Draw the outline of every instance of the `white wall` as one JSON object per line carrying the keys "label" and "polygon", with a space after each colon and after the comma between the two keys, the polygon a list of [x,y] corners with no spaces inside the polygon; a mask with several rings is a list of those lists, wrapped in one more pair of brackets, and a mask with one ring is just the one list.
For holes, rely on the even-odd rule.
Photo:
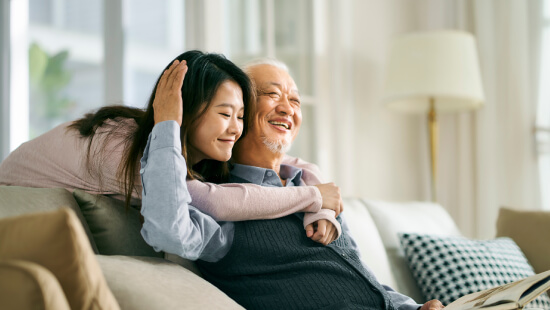
{"label": "white wall", "polygon": [[[536,79],[530,70],[536,60],[531,54],[536,50],[527,39],[532,34],[527,21],[537,19],[540,10],[528,11],[536,6],[532,2],[504,1],[417,0],[413,1],[396,0],[375,1],[353,0],[348,8],[352,21],[352,41],[350,57],[352,62],[352,95],[344,98],[352,101],[351,117],[347,119],[343,116],[338,121],[353,123],[352,130],[339,133],[352,138],[347,140],[344,153],[352,153],[340,163],[335,155],[332,169],[344,173],[334,174],[333,181],[342,186],[344,195],[396,201],[419,200],[430,200],[430,174],[427,141],[426,117],[398,113],[387,109],[381,103],[387,51],[393,37],[403,33],[443,29],[464,29],[476,34],[486,97],[486,107],[478,111],[439,115],[439,157],[437,187],[437,201],[447,209],[465,236],[491,239],[495,234],[495,224],[499,208],[503,206],[527,209],[540,209],[540,200],[535,149],[532,134],[533,121],[535,117],[534,103]],[[332,146],[342,150],[342,145],[336,143]]]}
{"label": "white wall", "polygon": [[414,31],[420,26],[417,20],[417,2],[396,0],[376,1],[354,1],[352,10],[353,28],[353,84],[355,112],[354,119],[355,127],[355,170],[353,178],[355,185],[352,195],[369,198],[401,201],[408,200],[429,200],[429,171],[427,153],[427,130],[425,117],[398,113],[387,109],[381,102],[384,81],[386,56],[392,38],[403,33]]}
{"label": "white wall", "polygon": [[[358,1],[353,1],[353,59],[354,65],[353,84],[355,112],[354,117],[354,144],[348,147],[355,152],[354,164],[356,168],[353,172],[354,187],[351,195],[361,197],[394,201],[431,200],[431,195],[427,119],[425,115],[402,114],[388,109],[381,104],[385,73],[386,56],[392,39],[404,33],[457,27],[457,2],[453,0],[429,0],[407,1],[398,0],[378,1]],[[473,154],[463,152],[475,142],[472,133],[465,133],[465,128],[473,127],[474,113],[438,115],[439,131],[439,157],[437,187],[437,201],[447,209],[465,235],[474,237],[476,233],[473,221],[474,215],[470,207],[462,207],[475,205],[473,185],[464,187],[464,180],[474,180],[475,170],[464,170],[463,166],[472,166]]]}

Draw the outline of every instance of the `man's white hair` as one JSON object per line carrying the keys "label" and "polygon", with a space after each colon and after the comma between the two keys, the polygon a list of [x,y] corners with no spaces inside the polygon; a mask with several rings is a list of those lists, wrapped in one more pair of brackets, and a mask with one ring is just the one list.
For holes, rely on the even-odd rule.
{"label": "man's white hair", "polygon": [[261,58],[257,58],[250,61],[246,63],[242,66],[243,71],[247,73],[248,75],[250,68],[261,65],[271,65],[281,69],[290,74],[288,66],[283,62],[277,59],[268,57],[263,57]]}

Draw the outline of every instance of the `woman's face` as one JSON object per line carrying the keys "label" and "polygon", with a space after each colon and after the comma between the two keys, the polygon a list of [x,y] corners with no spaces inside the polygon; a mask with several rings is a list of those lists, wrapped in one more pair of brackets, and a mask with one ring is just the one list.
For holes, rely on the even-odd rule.
{"label": "woman's face", "polygon": [[234,144],[242,134],[244,109],[242,90],[236,82],[228,80],[221,84],[211,102],[207,110],[201,118],[194,122],[189,138],[189,145],[188,150],[195,164],[204,159],[211,159],[219,161],[228,161],[231,157]]}

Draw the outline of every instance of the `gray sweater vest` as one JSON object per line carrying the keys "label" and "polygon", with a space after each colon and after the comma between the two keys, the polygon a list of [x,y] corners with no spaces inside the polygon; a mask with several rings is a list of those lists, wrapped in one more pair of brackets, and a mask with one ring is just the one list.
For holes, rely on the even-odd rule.
{"label": "gray sweater vest", "polygon": [[327,246],[315,242],[306,237],[301,218],[296,215],[290,215],[279,219],[236,222],[232,248],[226,256],[216,263],[197,261],[197,265],[205,278],[247,309],[394,309],[386,291],[362,265],[356,252],[351,249],[349,237],[343,233],[339,239]]}

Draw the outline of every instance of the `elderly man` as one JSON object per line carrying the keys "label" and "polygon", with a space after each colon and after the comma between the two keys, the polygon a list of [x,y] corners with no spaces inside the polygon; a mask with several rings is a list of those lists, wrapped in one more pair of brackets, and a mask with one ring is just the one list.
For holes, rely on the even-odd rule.
{"label": "elderly man", "polygon": [[[198,258],[197,264],[205,278],[246,308],[255,309],[443,309],[440,301],[431,301],[423,305],[416,304],[413,300],[379,283],[369,269],[361,263],[357,248],[344,221],[337,217],[342,226],[342,235],[327,246],[314,242],[303,233],[303,214],[297,213],[277,219],[218,223],[216,240],[209,239],[193,253],[175,253],[187,258]],[[304,186],[301,169],[281,164],[286,152],[297,135],[302,121],[299,92],[285,65],[277,61],[269,60],[249,65],[246,70],[256,86],[258,95],[255,117],[251,120],[251,127],[246,136],[241,138],[234,149],[233,156],[234,166],[231,172],[231,183],[253,183],[264,186]],[[145,172],[142,176],[145,180],[156,176]],[[199,222],[212,225],[213,220]],[[155,180],[146,180],[153,184]]]}

